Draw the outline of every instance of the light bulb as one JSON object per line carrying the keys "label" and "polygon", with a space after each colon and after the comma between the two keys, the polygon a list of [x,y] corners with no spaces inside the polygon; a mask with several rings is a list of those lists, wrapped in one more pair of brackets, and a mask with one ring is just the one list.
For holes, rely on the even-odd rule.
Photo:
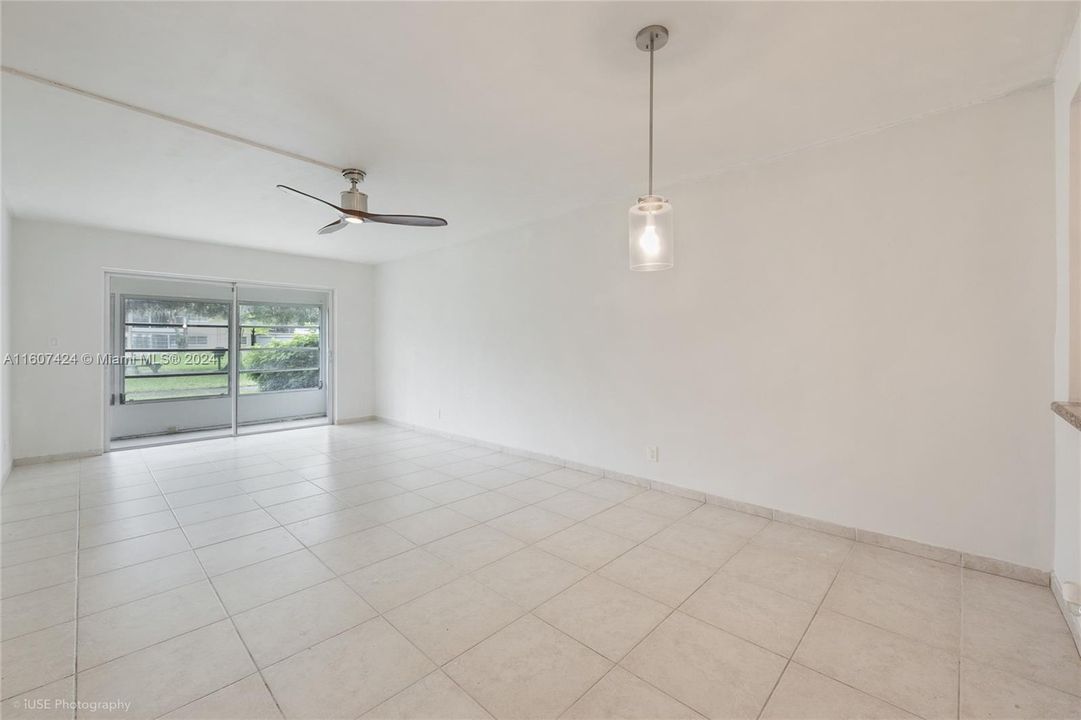
{"label": "light bulb", "polygon": [[641,249],[645,254],[651,257],[656,257],[660,250],[660,239],[657,233],[655,225],[650,224],[645,227],[638,240]]}
{"label": "light bulb", "polygon": [[361,223],[364,221],[360,218],[352,215],[346,215],[342,218],[348,223]]}

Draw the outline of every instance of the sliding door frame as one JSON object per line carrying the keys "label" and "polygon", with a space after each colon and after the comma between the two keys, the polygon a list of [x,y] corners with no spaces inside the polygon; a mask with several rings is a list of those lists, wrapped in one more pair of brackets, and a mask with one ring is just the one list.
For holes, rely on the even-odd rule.
{"label": "sliding door frame", "polygon": [[[322,348],[326,413],[325,424],[332,425],[336,422],[336,398],[337,386],[335,293],[335,288],[275,282],[136,270],[105,267],[102,276],[103,319],[102,357],[109,357],[115,354],[116,342],[123,326],[116,307],[116,298],[112,293],[111,282],[114,277],[216,284],[231,286],[229,370],[231,428],[223,431],[219,438],[282,431],[290,428],[249,429],[241,434],[238,420],[240,395],[239,374],[239,288],[243,286],[305,291],[326,294],[320,342]],[[103,363],[101,392],[103,452],[121,451],[129,448],[112,448],[111,395],[115,395],[118,401],[117,375],[124,367]],[[163,435],[159,443],[151,440],[137,447],[144,447],[192,442],[196,440]]]}

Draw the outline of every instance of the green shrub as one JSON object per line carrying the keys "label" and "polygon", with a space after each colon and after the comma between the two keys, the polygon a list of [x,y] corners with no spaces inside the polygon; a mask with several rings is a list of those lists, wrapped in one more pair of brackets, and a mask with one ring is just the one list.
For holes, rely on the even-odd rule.
{"label": "green shrub", "polygon": [[[315,334],[296,335],[288,340],[274,340],[266,345],[247,351],[243,354],[245,363],[248,367],[281,370],[292,368],[306,368],[319,363],[317,352],[295,352],[296,348],[319,347],[319,336]],[[292,372],[262,372],[258,370],[244,370],[255,382],[261,391],[269,391],[312,388],[318,387],[319,369]]]}

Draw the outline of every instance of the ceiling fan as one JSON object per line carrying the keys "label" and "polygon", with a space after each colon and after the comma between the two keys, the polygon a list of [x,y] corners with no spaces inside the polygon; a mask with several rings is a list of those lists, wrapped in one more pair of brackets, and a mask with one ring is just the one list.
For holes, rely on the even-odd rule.
{"label": "ceiling fan", "polygon": [[341,174],[351,183],[351,188],[341,192],[341,207],[314,196],[284,185],[276,185],[279,189],[296,194],[330,207],[339,214],[339,219],[319,229],[317,234],[327,234],[336,232],[351,224],[366,222],[411,226],[430,227],[447,225],[447,221],[442,218],[430,216],[391,214],[377,214],[367,212],[367,195],[358,190],[357,186],[365,177],[365,173],[357,169],[344,169]]}

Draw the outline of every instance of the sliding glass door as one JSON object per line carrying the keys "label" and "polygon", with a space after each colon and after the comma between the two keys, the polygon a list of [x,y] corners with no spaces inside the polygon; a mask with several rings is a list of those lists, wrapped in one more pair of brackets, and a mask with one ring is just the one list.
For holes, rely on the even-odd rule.
{"label": "sliding glass door", "polygon": [[110,303],[112,319],[112,354],[117,360],[112,368],[109,392],[110,440],[115,441],[180,433],[230,433],[233,425],[232,388],[229,362],[232,349],[233,287],[229,284],[196,282],[114,275],[110,284]]}
{"label": "sliding glass door", "polygon": [[328,300],[327,293],[261,286],[239,286],[238,291],[238,387],[237,419],[241,430],[269,423],[295,423],[327,415],[327,380],[326,323]]}
{"label": "sliding glass door", "polygon": [[327,292],[278,287],[118,275],[109,276],[110,346],[116,359],[108,377],[108,438],[112,447],[181,439],[228,435],[327,420],[329,357],[327,337],[330,298]]}

